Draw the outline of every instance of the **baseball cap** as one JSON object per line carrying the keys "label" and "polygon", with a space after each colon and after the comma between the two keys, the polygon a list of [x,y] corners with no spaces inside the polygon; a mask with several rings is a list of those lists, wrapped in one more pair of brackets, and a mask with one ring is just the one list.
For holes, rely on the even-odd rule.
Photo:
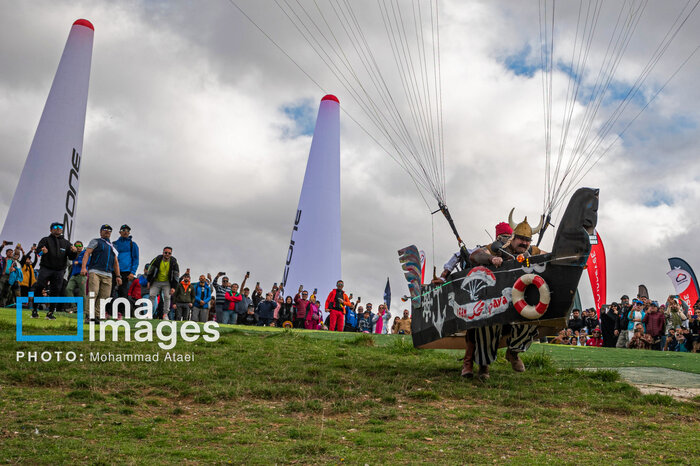
{"label": "baseball cap", "polygon": [[620,299],[622,300],[626,299],[629,300],[629,296],[627,295],[622,295]]}
{"label": "baseball cap", "polygon": [[112,227],[111,226],[107,224],[103,224],[100,228],[100,231],[105,230],[112,231]]}
{"label": "baseball cap", "polygon": [[54,222],[50,225],[50,229],[52,230],[58,228],[59,228],[63,229],[64,227],[63,223],[59,222]]}
{"label": "baseball cap", "polygon": [[120,227],[120,230],[126,230],[124,229],[131,231],[131,229],[129,225],[125,224]]}

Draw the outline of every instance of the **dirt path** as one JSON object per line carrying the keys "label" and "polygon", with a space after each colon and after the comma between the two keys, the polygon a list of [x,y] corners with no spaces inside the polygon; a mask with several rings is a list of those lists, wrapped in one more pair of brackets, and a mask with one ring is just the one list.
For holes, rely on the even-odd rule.
{"label": "dirt path", "polygon": [[647,394],[657,393],[671,396],[677,399],[684,400],[691,399],[700,395],[700,374],[696,374],[670,369],[654,367],[624,367],[622,368],[610,368],[619,372],[623,379],[639,388],[642,393]]}

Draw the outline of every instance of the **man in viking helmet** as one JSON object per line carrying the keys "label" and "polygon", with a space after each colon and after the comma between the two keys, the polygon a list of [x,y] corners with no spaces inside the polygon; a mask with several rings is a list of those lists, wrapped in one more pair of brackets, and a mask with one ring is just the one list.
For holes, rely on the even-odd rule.
{"label": "man in viking helmet", "polygon": [[527,221],[527,217],[520,223],[516,225],[513,220],[513,215],[514,209],[512,209],[509,215],[509,224],[513,231],[513,234],[509,241],[501,244],[498,240],[487,247],[481,248],[471,253],[470,258],[470,262],[475,265],[493,265],[499,268],[504,260],[514,260],[521,254],[525,257],[546,253],[536,246],[531,245],[533,235],[539,233],[543,224],[543,217],[538,225],[534,230]]}
{"label": "man in viking helmet", "polygon": [[[499,268],[504,261],[514,260],[521,254],[525,257],[546,253],[535,246],[531,245],[532,235],[540,231],[543,223],[543,218],[537,227],[533,230],[525,218],[523,222],[515,225],[512,218],[514,209],[509,214],[509,225],[512,229],[512,236],[505,241],[501,238],[490,245],[476,250],[470,254],[470,261],[472,265],[492,265]],[[499,342],[503,333],[504,325],[497,324],[492,326],[470,329],[466,334],[466,351],[462,371],[462,377],[473,377],[473,363],[479,364],[479,377],[483,380],[489,379],[489,365],[496,359]],[[518,354],[527,350],[532,342],[538,335],[537,325],[512,324],[505,327],[510,329],[510,334],[507,339],[506,359],[510,362],[514,372],[525,372],[525,366]]]}

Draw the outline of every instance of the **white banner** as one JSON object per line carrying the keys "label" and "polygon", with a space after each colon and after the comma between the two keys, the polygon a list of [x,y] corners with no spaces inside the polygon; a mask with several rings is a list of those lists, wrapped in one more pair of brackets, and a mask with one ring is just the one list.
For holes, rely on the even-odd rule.
{"label": "white banner", "polygon": [[340,203],[340,164],[339,101],[335,96],[327,95],[321,101],[298,206],[294,219],[291,239],[286,258],[284,271],[285,295],[295,296],[301,284],[311,295],[317,287],[317,298],[323,307],[327,296],[341,278],[341,226]]}
{"label": "white banner", "polygon": [[78,191],[81,169],[83,141],[94,30],[89,20],[76,20],[71,29],[58,68],[14,195],[0,237],[4,240],[32,244],[48,234],[51,222],[64,222],[64,236],[70,240],[74,235]]}

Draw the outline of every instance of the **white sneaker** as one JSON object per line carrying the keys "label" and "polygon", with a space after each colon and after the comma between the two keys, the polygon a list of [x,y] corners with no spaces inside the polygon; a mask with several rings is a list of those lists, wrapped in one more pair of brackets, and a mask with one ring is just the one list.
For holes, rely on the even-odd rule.
{"label": "white sneaker", "polygon": [[165,314],[164,313],[163,318],[162,320],[169,321],[169,318],[167,314]]}

